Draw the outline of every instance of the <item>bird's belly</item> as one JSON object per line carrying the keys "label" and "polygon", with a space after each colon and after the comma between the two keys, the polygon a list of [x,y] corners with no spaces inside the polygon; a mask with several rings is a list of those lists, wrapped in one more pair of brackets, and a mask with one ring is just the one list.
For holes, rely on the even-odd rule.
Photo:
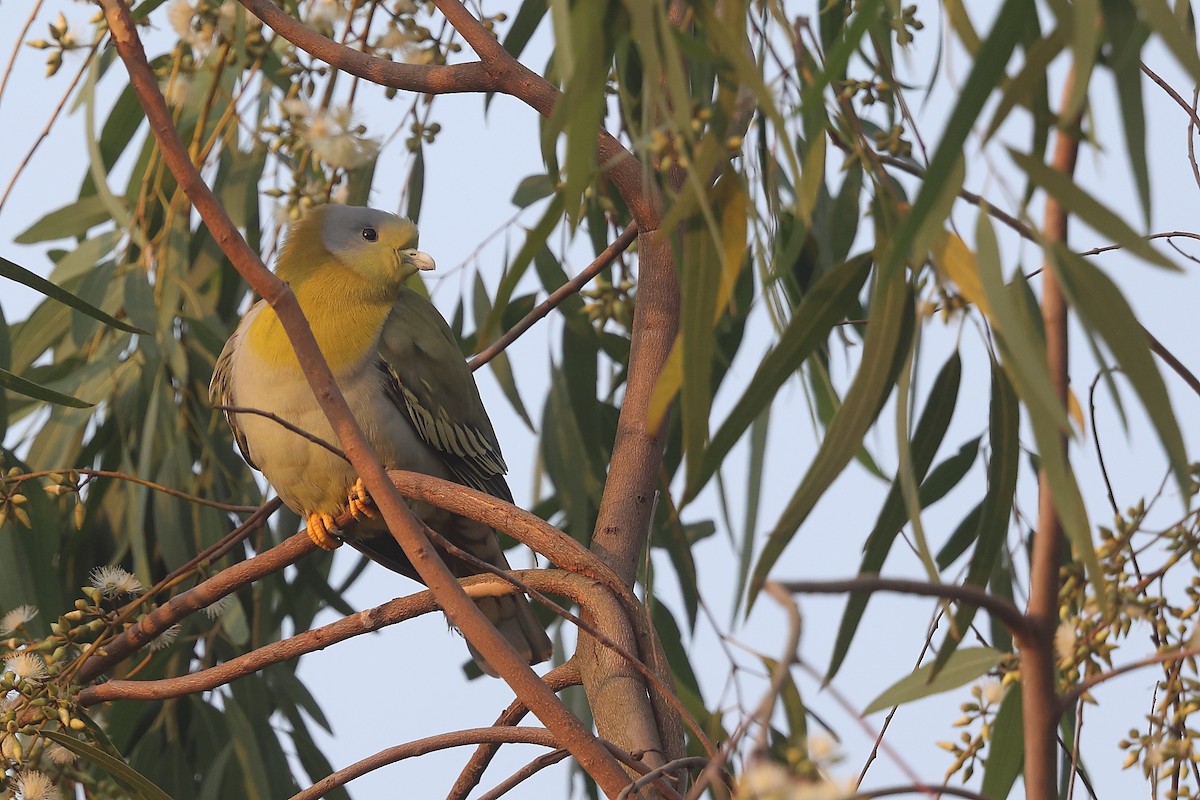
{"label": "bird's belly", "polygon": [[[293,510],[303,515],[317,512],[335,514],[345,506],[348,490],[358,476],[350,463],[325,448],[285,428],[264,416],[238,413],[236,421],[246,437],[252,459],[282,499]],[[356,377],[337,376],[339,385],[365,435],[386,467],[410,470],[446,478],[447,470],[433,451],[417,436],[405,416],[388,397],[381,374],[373,368],[360,371]],[[269,366],[256,359],[246,359],[255,362],[237,365],[244,370],[238,381],[237,405],[272,413],[322,441],[338,446],[338,440],[303,376]]]}

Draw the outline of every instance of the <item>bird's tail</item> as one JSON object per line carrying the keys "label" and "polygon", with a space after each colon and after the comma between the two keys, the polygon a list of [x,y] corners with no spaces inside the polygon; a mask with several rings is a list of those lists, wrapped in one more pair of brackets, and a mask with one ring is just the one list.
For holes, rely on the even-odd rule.
{"label": "bird's tail", "polygon": [[[532,665],[548,660],[552,654],[553,646],[542,625],[534,614],[529,602],[524,595],[507,595],[499,597],[484,597],[476,600],[477,606],[525,661]],[[461,517],[455,517],[446,534],[448,539],[477,558],[507,571],[510,567],[494,531],[483,524]],[[461,577],[479,573],[478,568],[452,558],[452,570]],[[483,672],[494,677],[498,675],[478,651],[468,644],[473,658]]]}

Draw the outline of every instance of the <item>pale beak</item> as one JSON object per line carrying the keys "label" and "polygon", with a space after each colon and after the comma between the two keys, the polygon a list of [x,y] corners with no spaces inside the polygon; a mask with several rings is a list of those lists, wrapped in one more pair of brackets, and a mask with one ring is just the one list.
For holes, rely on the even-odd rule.
{"label": "pale beak", "polygon": [[424,252],[415,250],[405,250],[400,252],[404,264],[411,266],[418,270],[425,271],[434,270],[436,266],[434,259],[428,254]]}

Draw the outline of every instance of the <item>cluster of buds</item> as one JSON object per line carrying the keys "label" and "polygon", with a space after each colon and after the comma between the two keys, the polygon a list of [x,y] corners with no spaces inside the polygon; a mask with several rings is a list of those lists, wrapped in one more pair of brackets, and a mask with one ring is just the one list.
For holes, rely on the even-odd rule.
{"label": "cluster of buds", "polygon": [[28,498],[22,493],[21,489],[23,470],[15,466],[8,469],[0,479],[0,526],[3,526],[10,518],[26,528],[32,527],[28,512],[22,507],[28,502]]}
{"label": "cluster of buds", "polygon": [[[941,741],[936,744],[955,758],[945,773],[947,780],[959,772],[964,783],[971,779],[991,737],[994,720],[1009,686],[1018,680],[1018,672],[1011,670],[1003,673],[1003,678],[994,678],[973,686],[971,692],[973,699],[960,705],[961,716],[953,723],[953,727],[962,728],[958,741]],[[978,726],[976,731],[969,730]]]}
{"label": "cluster of buds", "polygon": [[632,318],[636,302],[634,291],[635,284],[627,278],[615,285],[599,275],[593,288],[580,292],[585,301],[585,308],[589,321],[599,329],[603,329],[607,322],[612,321],[628,331],[632,325]]}
{"label": "cluster of buds", "polygon": [[27,46],[41,50],[49,50],[47,61],[46,78],[55,75],[62,65],[64,54],[69,51],[82,47],[71,31],[64,14],[60,12],[57,16],[55,21],[49,24],[50,40],[38,39],[27,41]]}

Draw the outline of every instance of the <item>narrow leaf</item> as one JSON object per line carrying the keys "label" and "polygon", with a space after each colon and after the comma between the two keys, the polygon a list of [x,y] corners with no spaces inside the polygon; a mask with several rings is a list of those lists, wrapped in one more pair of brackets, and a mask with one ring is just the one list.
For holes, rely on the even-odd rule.
{"label": "narrow leaf", "polygon": [[101,768],[136,797],[142,800],[172,800],[165,792],[144,776],[126,763],[89,743],[58,731],[42,730],[39,735],[60,745]]}
{"label": "narrow leaf", "polygon": [[1009,797],[1012,788],[1023,767],[1024,749],[1024,737],[1022,703],[1022,688],[1020,682],[1015,682],[1008,687],[992,726],[989,740],[981,791],[983,796],[997,800]]}
{"label": "narrow leaf", "polygon": [[984,675],[1001,661],[1005,654],[991,648],[979,647],[958,650],[943,669],[935,673],[933,664],[926,664],[891,686],[863,709],[864,715],[960,687]]}
{"label": "narrow leaf", "polygon": [[769,535],[752,576],[751,587],[751,602],[786,546],[828,488],[858,450],[864,436],[876,419],[894,384],[914,328],[913,294],[904,274],[897,272],[890,276],[878,275],[868,329],[860,366],[839,410],[835,414],[813,461],[774,529]]}
{"label": "narrow leaf", "polygon": [[78,398],[55,391],[37,383],[27,380],[4,369],[0,369],[0,387],[25,395],[34,399],[74,408],[88,408],[95,405]]}
{"label": "narrow leaf", "polygon": [[33,289],[55,300],[82,312],[110,326],[127,332],[145,334],[146,331],[115,318],[95,306],[25,268],[0,256],[0,276],[9,279]]}

